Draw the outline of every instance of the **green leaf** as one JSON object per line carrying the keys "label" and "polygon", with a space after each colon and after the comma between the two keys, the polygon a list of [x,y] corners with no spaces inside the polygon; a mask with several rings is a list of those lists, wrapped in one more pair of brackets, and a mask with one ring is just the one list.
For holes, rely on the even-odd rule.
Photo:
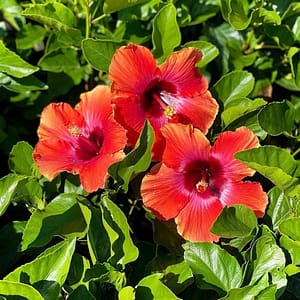
{"label": "green leaf", "polygon": [[115,266],[121,265],[124,270],[125,265],[136,260],[138,256],[138,248],[134,244],[131,238],[130,233],[130,229],[126,217],[119,207],[110,200],[107,196],[103,196],[100,205],[101,210],[103,219],[103,224],[106,230],[110,240],[111,248],[111,255],[109,259],[109,263]]}
{"label": "green leaf", "polygon": [[154,18],[153,23],[153,31],[152,35],[153,49],[153,53],[154,57],[159,58],[159,61],[163,61],[174,49],[176,47],[180,45],[181,41],[181,35],[179,27],[177,22],[176,15],[176,8],[172,3],[168,3],[158,12]]}
{"label": "green leaf", "polygon": [[49,87],[32,75],[22,78],[13,78],[4,74],[0,72],[0,86],[2,86],[6,89],[13,92],[22,93],[27,93],[27,94],[31,91],[45,90]]}
{"label": "green leaf", "polygon": [[0,72],[3,72],[7,74],[18,78],[22,78],[30,75],[35,72],[39,70],[39,68],[28,63],[15,53],[7,48],[4,44],[2,40],[0,40]]}
{"label": "green leaf", "polygon": [[16,261],[20,257],[21,253],[20,254],[19,249],[22,237],[22,234],[24,230],[26,222],[24,221],[15,221],[7,224],[1,228],[0,233],[0,245],[1,243],[0,252],[0,266],[1,264],[0,276],[4,274]]}
{"label": "green leaf", "polygon": [[255,24],[261,24],[272,23],[278,25],[282,24],[281,23],[281,19],[279,15],[276,11],[268,10],[262,7],[255,10],[254,11],[252,17],[252,23]]}
{"label": "green leaf", "polygon": [[243,151],[235,154],[235,157],[240,160],[251,168],[257,171],[274,183],[281,190],[287,195],[291,196],[297,192],[297,186],[299,186],[299,179],[295,178],[299,173],[298,164],[287,150],[278,147],[272,146],[263,146],[261,147]]}
{"label": "green leaf", "polygon": [[300,88],[300,49],[292,47],[288,53],[290,63],[291,67],[292,73],[296,87],[299,88]]}
{"label": "green leaf", "polygon": [[246,0],[222,0],[221,2],[222,6],[221,6],[224,19],[228,21],[235,29],[239,30],[243,30],[247,28],[251,21],[251,16],[250,18],[248,17],[249,9],[249,2]]}
{"label": "green leaf", "polygon": [[248,285],[241,288],[237,288],[231,289],[225,297],[221,298],[221,300],[235,300],[239,299],[248,300],[252,300],[259,295],[261,291],[265,290],[268,286],[269,285],[268,281],[268,277],[269,276],[265,275],[256,283],[252,285]]}
{"label": "green leaf", "polygon": [[83,53],[86,59],[92,66],[94,68],[97,70],[108,71],[109,66],[111,62],[113,56],[115,52],[121,45],[122,44],[117,42],[111,41],[101,40],[97,40],[89,38],[90,39],[86,39],[82,40],[82,44],[81,45]]}
{"label": "green leaf", "polygon": [[253,211],[245,206],[240,205],[236,205],[231,207],[224,207],[222,212],[214,223],[210,231],[219,236],[227,238],[240,237],[245,237],[251,234],[251,233],[257,225],[257,220],[255,215]]}
{"label": "green leaf", "polygon": [[257,110],[258,109],[262,106],[266,104],[267,102],[261,98],[259,98],[252,100],[248,98],[244,97],[242,98],[238,98],[231,101],[227,104],[221,116],[225,126],[227,126],[234,121],[245,114],[246,113]]}
{"label": "green leaf", "polygon": [[96,300],[96,299],[93,295],[93,294],[89,292],[89,291],[85,285],[81,285],[79,286],[71,292],[69,296],[68,295],[68,300]]}
{"label": "green leaf", "polygon": [[147,170],[150,165],[151,161],[151,152],[152,146],[154,139],[154,132],[152,127],[148,121],[146,121],[143,129],[138,140],[134,149],[121,161],[111,165],[108,171],[109,173],[117,182],[120,185],[124,192],[127,192],[129,183],[132,178],[139,173]]}
{"label": "green leaf", "polygon": [[287,25],[278,25],[267,23],[268,24],[264,24],[264,28],[267,35],[271,38],[277,43],[279,47],[287,49],[291,47],[294,43],[294,37],[293,33]]}
{"label": "green leaf", "polygon": [[252,74],[246,71],[234,71],[221,77],[221,79],[214,85],[214,89],[217,95],[217,98],[222,101],[225,107],[231,101],[239,97],[246,97],[252,90],[254,86],[254,78]]}
{"label": "green leaf", "polygon": [[278,187],[273,187],[268,193],[269,203],[266,214],[271,220],[273,230],[277,230],[280,223],[284,220],[292,215],[292,213],[289,202],[288,198],[284,194]]}
{"label": "green leaf", "polygon": [[32,165],[34,164],[32,156],[33,148],[30,144],[24,141],[20,141],[13,147],[9,155],[8,165],[9,165],[10,170],[18,174],[31,176],[32,174]]}
{"label": "green leaf", "polygon": [[135,300],[135,293],[134,288],[130,286],[127,286],[125,287],[119,291],[118,296],[118,300]]}
{"label": "green leaf", "polygon": [[76,239],[71,240],[65,240],[47,249],[34,260],[33,261],[22,265],[7,275],[4,279],[10,281],[24,283],[24,282],[29,283],[35,287],[46,299],[50,296],[54,298],[50,299],[57,299],[60,292],[60,288],[64,283],[66,279],[75,247]]}
{"label": "green leaf", "polygon": [[4,0],[0,1],[0,9],[2,13],[4,18],[14,29],[19,30],[20,30],[20,25],[26,24],[25,23],[25,18],[21,16],[22,7],[21,6],[16,0]]}
{"label": "green leaf", "polygon": [[279,231],[292,239],[300,242],[300,217],[292,217],[282,221],[279,225]]}
{"label": "green leaf", "polygon": [[13,199],[13,197],[17,188],[19,183],[25,179],[25,177],[20,175],[14,174],[9,174],[4,177],[0,179],[0,216],[4,214],[7,208]]}
{"label": "green leaf", "polygon": [[258,114],[258,119],[259,123],[263,130],[265,130],[269,134],[274,136],[279,135],[285,132],[291,133],[294,124],[295,116],[295,110],[293,105],[288,101],[281,102],[273,102],[265,106]]}
{"label": "green leaf", "polygon": [[218,245],[211,243],[191,243],[189,242],[183,245],[184,249],[185,249],[184,258],[192,270],[196,278],[198,285],[209,285],[209,287],[215,290],[221,296],[233,288],[238,288],[242,283],[243,278],[242,275],[242,271],[236,259]]}
{"label": "green leaf", "polygon": [[42,42],[45,37],[46,33],[46,30],[42,27],[38,25],[33,25],[29,23],[23,26],[19,32],[17,32],[16,45],[17,49],[30,49]]}
{"label": "green leaf", "polygon": [[22,251],[30,247],[35,247],[42,246],[48,243],[55,235],[59,235],[70,238],[76,237],[81,238],[87,233],[91,213],[87,207],[79,202],[82,198],[75,194],[60,194],[47,205],[44,210],[36,210],[31,216],[24,231],[22,245]]}
{"label": "green leaf", "polygon": [[298,15],[300,12],[300,3],[298,2],[293,2],[295,3],[290,3],[290,4],[286,10],[285,11],[282,17],[282,19],[285,19],[295,15]]}
{"label": "green leaf", "polygon": [[[297,265],[299,265],[300,263],[300,241],[291,239],[290,237],[284,234],[283,234],[280,239],[280,246],[288,251],[289,254],[291,258],[292,264]],[[293,228],[288,228],[287,230],[284,228],[283,227],[283,232],[286,231],[290,234],[290,232],[292,229]],[[293,232],[292,235],[294,235]]]}
{"label": "green leaf", "polygon": [[111,0],[105,0],[104,3],[103,10],[105,14],[109,14],[113,12],[117,11],[133,6],[149,2],[149,0],[117,0],[119,1]]}
{"label": "green leaf", "polygon": [[148,276],[143,278],[138,284],[136,288],[136,292],[135,295],[136,299],[151,300],[180,300],[180,298],[176,297],[176,295],[161,282],[160,279],[162,279],[163,275],[158,273],[159,274],[152,274]]}
{"label": "green leaf", "polygon": [[44,299],[40,293],[35,289],[31,286],[23,283],[13,282],[12,282],[8,280],[1,280],[0,283],[0,294],[6,297],[2,299],[25,299],[40,300],[44,300]]}
{"label": "green leaf", "polygon": [[199,68],[203,67],[213,60],[213,59],[219,55],[219,51],[217,47],[214,45],[206,41],[192,41],[183,45],[183,47],[195,47],[199,49],[202,53],[202,58],[197,64],[197,65]]}
{"label": "green leaf", "polygon": [[269,230],[264,230],[262,236],[257,239],[251,249],[249,269],[252,271],[250,285],[254,284],[263,276],[269,273],[272,277],[274,276],[273,280],[271,280],[272,283],[276,283],[277,279],[275,274],[279,271],[283,272],[285,264],[285,256],[282,250],[276,243],[276,241],[272,234]]}

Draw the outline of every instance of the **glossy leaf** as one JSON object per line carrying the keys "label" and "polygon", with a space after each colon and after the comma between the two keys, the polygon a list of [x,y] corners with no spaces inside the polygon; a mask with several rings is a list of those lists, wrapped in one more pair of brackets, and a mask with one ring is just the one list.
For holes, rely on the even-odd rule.
{"label": "glossy leaf", "polygon": [[118,296],[118,300],[135,300],[135,293],[134,288],[130,286],[127,286],[125,287],[119,291]]}
{"label": "glossy leaf", "polygon": [[109,14],[113,12],[117,11],[133,6],[145,3],[149,1],[150,0],[136,0],[132,1],[128,0],[117,0],[119,1],[111,0],[105,0],[104,3],[103,9],[104,13]]}
{"label": "glossy leaf", "polygon": [[35,247],[42,246],[48,243],[54,236],[59,235],[70,238],[76,237],[81,238],[86,234],[90,218],[90,212],[87,207],[79,202],[82,198],[75,194],[60,194],[47,205],[44,210],[36,210],[31,216],[24,231],[22,243],[22,251],[30,247]]}
{"label": "glossy leaf", "polygon": [[279,230],[281,233],[286,235],[294,240],[295,240],[300,242],[300,217],[292,217],[282,221],[279,225]]}
{"label": "glossy leaf", "polygon": [[138,256],[138,248],[134,244],[131,238],[130,233],[130,229],[126,217],[119,207],[114,203],[106,196],[104,196],[101,201],[100,206],[102,214],[104,228],[105,228],[109,237],[111,246],[110,249],[111,253],[109,254],[111,255],[108,261],[114,266],[120,266],[124,269],[125,265],[136,260]]}
{"label": "glossy leaf", "polygon": [[22,30],[17,33],[16,44],[17,49],[30,49],[42,42],[46,35],[46,30],[41,26],[37,25],[33,25],[30,23],[23,25]]}
{"label": "glossy leaf", "polygon": [[34,260],[19,267],[7,275],[4,279],[5,280],[16,282],[24,282],[29,283],[35,287],[45,298],[52,294],[53,299],[58,296],[61,287],[64,283],[66,279],[75,247],[76,239],[71,240],[65,240],[47,249]]}
{"label": "glossy leaf", "polygon": [[254,78],[252,74],[246,71],[234,71],[225,75],[214,85],[214,89],[217,95],[217,99],[221,100],[225,107],[231,101],[239,97],[246,97],[252,90],[254,86]]}
{"label": "glossy leaf", "polygon": [[293,176],[299,175],[299,168],[298,164],[290,154],[284,149],[278,147],[272,146],[263,146],[261,147],[243,151],[235,154],[235,157],[240,160],[247,165],[260,173],[270,180],[283,191],[288,195],[292,195],[297,192],[297,187],[299,184],[299,179]]}
{"label": "glossy leaf", "polygon": [[257,220],[255,215],[253,211],[245,206],[240,205],[236,205],[231,207],[225,207],[222,212],[214,223],[210,231],[219,236],[228,238],[239,237],[245,237],[251,234],[253,230],[257,225]]}
{"label": "glossy leaf", "polygon": [[129,183],[132,178],[139,173],[145,171],[150,166],[151,160],[151,152],[152,146],[154,139],[154,132],[152,127],[148,121],[146,121],[143,129],[138,140],[134,149],[121,161],[111,165],[108,171],[110,175],[114,178],[124,191],[127,192]]}
{"label": "glossy leaf", "polygon": [[262,7],[260,7],[253,12],[252,19],[252,23],[256,23],[256,24],[260,23],[264,24],[265,23],[271,23],[279,25],[281,24],[281,19],[279,14],[278,13],[278,12],[272,10],[268,10]]}
{"label": "glossy leaf", "polygon": [[13,171],[18,174],[31,176],[32,174],[32,167],[34,163],[32,157],[33,147],[25,141],[21,141],[16,144],[12,149],[9,156],[8,164],[11,171]]}
{"label": "glossy leaf", "polygon": [[293,45],[294,41],[294,36],[292,32],[289,27],[285,25],[265,24],[264,26],[266,34],[276,42],[281,48],[285,48],[287,49]]}
{"label": "glossy leaf", "polygon": [[289,53],[290,62],[292,70],[292,72],[295,84],[297,88],[300,88],[300,52],[298,48],[297,50],[297,52],[293,54],[293,52],[291,53]]}
{"label": "glossy leaf", "polygon": [[12,282],[8,280],[0,280],[0,294],[4,296],[5,298],[3,299],[29,299],[40,300],[44,300],[44,299],[40,293],[35,289],[31,286],[27,284],[16,282]]}
{"label": "glossy leaf", "polygon": [[135,295],[136,299],[151,300],[160,300],[164,299],[173,300],[178,300],[181,298],[175,297],[177,296],[160,281],[160,280],[163,276],[162,274],[156,273],[157,274],[152,274],[142,279],[138,284],[136,288],[136,292]]}
{"label": "glossy leaf", "polygon": [[121,45],[121,44],[113,41],[99,40],[97,40],[89,38],[90,39],[86,39],[82,40],[82,44],[81,45],[83,52],[84,55],[87,61],[97,70],[107,71],[111,62],[113,56],[115,52]]}
{"label": "glossy leaf", "polygon": [[[283,233],[280,239],[280,246],[288,251],[289,254],[293,265],[299,265],[300,263],[300,241],[298,240],[294,240],[288,236],[284,234]],[[289,233],[292,231],[292,228],[288,228],[287,230],[284,228],[283,227],[283,232],[286,231]]]}
{"label": "glossy leaf", "polygon": [[183,245],[185,250],[184,257],[196,277],[198,285],[208,285],[220,295],[223,295],[233,288],[238,288],[242,283],[242,270],[239,265],[237,260],[226,251],[216,244],[210,243],[205,243],[187,243]]}
{"label": "glossy leaf", "polygon": [[179,46],[181,41],[181,36],[179,28],[176,17],[176,10],[175,6],[171,3],[167,4],[158,12],[153,21],[153,31],[152,35],[153,49],[153,55],[158,58],[162,61],[173,51],[175,47]]}
{"label": "glossy leaf", "polygon": [[219,55],[219,51],[217,47],[214,45],[208,42],[204,41],[192,41],[192,42],[185,43],[183,47],[195,47],[199,49],[203,55],[201,60],[197,63],[197,65],[199,68],[203,67],[213,60],[213,59]]}
{"label": "glossy leaf", "polygon": [[7,208],[13,199],[13,197],[19,183],[25,179],[25,177],[20,175],[14,174],[8,174],[8,175],[0,179],[0,216],[4,214]]}
{"label": "glossy leaf", "polygon": [[259,112],[258,117],[259,123],[262,128],[269,134],[274,136],[279,135],[285,132],[291,133],[293,126],[294,126],[295,112],[293,105],[287,101],[281,102],[273,102],[267,105]]}
{"label": "glossy leaf", "polygon": [[0,40],[0,72],[7,73],[5,74],[10,75],[18,78],[22,78],[30,75],[34,73],[39,70],[39,68],[30,64],[22,59],[22,58],[12,51],[5,46],[2,40]]}
{"label": "glossy leaf", "polygon": [[271,219],[272,226],[274,230],[278,229],[279,224],[284,220],[291,216],[292,214],[292,209],[290,205],[288,197],[284,195],[284,194],[279,188],[275,187],[268,192],[269,204],[266,212],[267,216]]}

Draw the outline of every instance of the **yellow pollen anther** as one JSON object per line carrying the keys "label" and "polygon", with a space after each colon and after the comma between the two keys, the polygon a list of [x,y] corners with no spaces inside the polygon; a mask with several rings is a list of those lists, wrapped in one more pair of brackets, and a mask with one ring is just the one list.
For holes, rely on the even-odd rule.
{"label": "yellow pollen anther", "polygon": [[208,183],[206,181],[202,180],[201,180],[196,183],[196,187],[197,191],[202,193],[205,192],[208,186]]}
{"label": "yellow pollen anther", "polygon": [[171,119],[172,119],[172,117],[176,114],[176,110],[171,106],[167,106],[164,111],[164,114],[166,118]]}
{"label": "yellow pollen anther", "polygon": [[70,125],[68,128],[68,129],[72,136],[77,137],[79,137],[81,135],[81,131],[79,127],[75,125]]}

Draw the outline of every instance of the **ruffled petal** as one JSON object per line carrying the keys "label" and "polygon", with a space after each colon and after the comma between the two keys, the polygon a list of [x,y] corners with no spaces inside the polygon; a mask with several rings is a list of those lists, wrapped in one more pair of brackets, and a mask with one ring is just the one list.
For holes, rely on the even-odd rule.
{"label": "ruffled petal", "polygon": [[113,112],[111,104],[112,96],[111,98],[110,86],[102,86],[100,85],[95,87],[95,88],[88,92],[82,93],[80,96],[81,101],[77,104],[75,108],[79,111],[84,118],[90,130],[100,125],[101,123],[102,127],[106,120]]}
{"label": "ruffled petal", "polygon": [[216,170],[214,175],[218,177],[218,172],[223,173],[219,176],[229,179],[228,180],[238,181],[242,179],[247,176],[252,176],[255,172],[254,170],[246,166],[246,165],[234,158],[234,154],[240,151],[258,147],[259,143],[258,139],[252,131],[246,127],[241,127],[233,131],[226,131],[220,134],[211,150],[210,155],[210,160],[214,160],[218,162],[222,167],[220,170]]}
{"label": "ruffled petal", "polygon": [[79,112],[74,109],[67,103],[53,103],[45,107],[41,115],[40,124],[37,132],[40,139],[56,138],[59,137],[60,139],[67,140],[72,139],[74,135],[78,135],[83,127],[85,126],[85,122],[83,116]]}
{"label": "ruffled petal", "polygon": [[76,154],[71,144],[66,141],[62,140],[48,140],[46,141],[41,141],[36,144],[33,154],[33,158],[41,174],[49,180],[53,179],[60,173],[64,171],[71,172],[75,174],[79,173],[79,167],[81,162],[77,160]]}
{"label": "ruffled petal", "polygon": [[219,237],[216,235],[210,232],[210,230],[213,224],[222,211],[222,206],[218,198],[212,195],[202,194],[193,191],[188,202],[175,219],[177,225],[177,229],[180,235],[184,237],[187,240],[194,242],[209,242],[218,241]]}
{"label": "ruffled petal", "polygon": [[186,188],[185,184],[184,177],[181,173],[178,173],[162,164],[163,165],[157,165],[152,169],[150,174],[146,175],[143,179],[141,186],[141,193],[143,200],[144,205],[149,209],[160,219],[164,220],[168,220],[175,217],[187,203],[188,199],[189,192]]}
{"label": "ruffled petal", "polygon": [[163,161],[167,166],[175,169],[179,171],[185,171],[186,166],[196,161],[206,162],[210,148],[210,143],[200,130],[192,127],[191,125],[184,125],[179,123],[177,124],[166,124],[161,130],[163,136],[164,136],[166,144],[163,155]]}
{"label": "ruffled petal", "polygon": [[199,50],[195,48],[189,47],[173,53],[169,56],[163,64],[159,67],[161,71],[162,75],[162,80],[170,83],[176,86],[177,93],[179,93],[184,96],[192,96],[202,94],[207,90],[208,86],[207,80],[201,75],[198,69],[195,65],[202,58],[202,54]]}
{"label": "ruffled petal", "polygon": [[150,50],[143,46],[132,44],[127,45],[129,46],[124,46],[118,49],[113,56],[111,64],[109,68],[109,78],[112,83],[112,91],[120,96],[141,95],[145,92],[149,84],[159,76],[159,69],[157,68],[155,60]]}
{"label": "ruffled petal", "polygon": [[83,187],[89,193],[97,191],[100,188],[104,188],[107,179],[109,175],[108,172],[108,168],[114,163],[123,159],[126,155],[121,151],[111,154],[106,154],[100,155],[82,165],[81,166],[79,171],[80,175],[80,180]]}
{"label": "ruffled petal", "polygon": [[182,115],[189,120],[192,125],[198,128],[206,135],[208,131],[212,125],[217,115],[219,106],[215,99],[211,95],[210,91],[206,91],[206,92],[200,95],[193,97],[177,97],[176,101],[174,101],[174,107],[176,111],[179,115]]}
{"label": "ruffled petal", "polygon": [[268,203],[268,198],[266,193],[264,192],[260,183],[252,182],[246,181],[248,182],[235,182],[226,184],[221,194],[220,198],[223,206],[229,206],[239,204],[244,205],[248,207],[253,210],[258,217],[262,217],[264,215],[266,207]]}

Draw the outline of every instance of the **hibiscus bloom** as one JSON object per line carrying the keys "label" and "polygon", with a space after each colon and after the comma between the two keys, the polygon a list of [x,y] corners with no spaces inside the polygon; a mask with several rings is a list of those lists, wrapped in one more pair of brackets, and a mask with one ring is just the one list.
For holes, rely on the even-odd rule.
{"label": "hibiscus bloom", "polygon": [[128,131],[128,141],[131,146],[135,144],[144,125],[145,119],[149,120],[156,134],[156,139],[153,149],[154,155],[153,160],[160,159],[163,148],[163,140],[159,130],[165,123],[177,123],[192,124],[206,134],[213,122],[218,111],[218,105],[209,92],[207,80],[201,75],[198,69],[195,65],[202,57],[201,53],[198,49],[190,47],[181,50],[170,55],[162,65],[158,66],[150,50],[142,46],[133,44],[129,44],[118,49],[114,55],[109,70],[109,78],[112,83],[112,91],[114,95],[114,102],[116,106],[116,118]]}
{"label": "hibiscus bloom", "polygon": [[224,207],[239,204],[245,205],[254,211],[258,217],[263,217],[267,202],[267,196],[260,184],[248,181],[241,181],[244,177],[253,175],[255,171],[233,157],[235,153],[244,150],[260,146],[257,138],[247,127],[242,127],[233,132],[227,131],[220,134],[213,147],[200,130],[196,129],[189,125],[177,124],[167,124],[161,130],[166,142],[166,146],[163,154],[162,163],[154,166],[150,173],[144,177],[141,187],[141,192],[145,206],[151,210],[159,219],[164,220],[175,218],[178,232],[186,239],[192,241],[217,241],[219,237],[209,231]]}
{"label": "hibiscus bloom", "polygon": [[38,131],[39,142],[37,144],[34,151],[33,156],[39,170],[45,177],[51,180],[63,171],[65,171],[80,175],[80,180],[84,188],[87,192],[91,192],[95,191],[99,188],[103,188],[108,174],[107,170],[111,164],[122,159],[125,155],[122,151],[127,142],[126,133],[125,129],[114,120],[111,102],[111,97],[110,88],[105,86],[98,86],[91,91],[81,94],[81,100],[74,109],[67,103],[53,103],[49,105],[43,110]]}

